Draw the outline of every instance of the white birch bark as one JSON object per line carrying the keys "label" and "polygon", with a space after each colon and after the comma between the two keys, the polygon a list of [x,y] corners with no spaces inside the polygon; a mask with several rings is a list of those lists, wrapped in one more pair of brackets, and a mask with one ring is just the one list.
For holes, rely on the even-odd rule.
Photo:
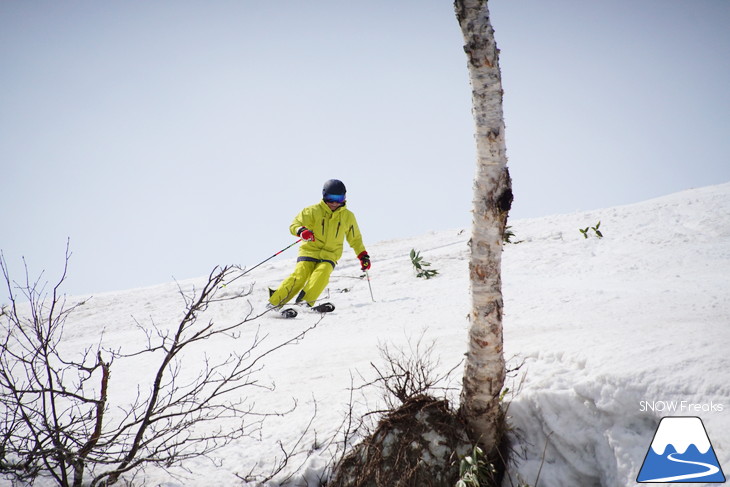
{"label": "white birch bark", "polygon": [[507,216],[512,200],[511,181],[507,168],[502,101],[503,94],[498,59],[499,52],[495,43],[486,0],[455,0],[455,10],[464,38],[471,84],[477,155],[477,167],[474,185],[470,272],[472,302],[471,321],[461,397],[461,409],[471,430],[487,453],[492,453],[498,448],[503,430],[503,416],[499,400],[505,377],[502,326],[501,257]]}

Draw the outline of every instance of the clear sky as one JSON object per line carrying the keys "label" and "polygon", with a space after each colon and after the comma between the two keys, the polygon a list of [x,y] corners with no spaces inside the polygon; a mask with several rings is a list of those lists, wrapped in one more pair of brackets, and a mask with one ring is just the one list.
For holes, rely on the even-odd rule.
{"label": "clear sky", "polygon": [[[21,280],[23,255],[34,277],[42,270],[52,283],[60,273],[67,237],[73,253],[65,292],[82,294],[134,288],[205,275],[217,264],[254,265],[292,242],[287,226],[300,209],[319,200],[323,181],[338,177],[348,186],[348,205],[357,216],[367,244],[437,230],[469,227],[475,157],[469,83],[461,35],[450,1],[425,0],[327,1],[53,1],[0,1],[0,246],[15,278]],[[501,53],[508,154],[515,194],[512,218],[534,217],[631,203],[685,189],[730,181],[730,3],[726,0],[491,0],[490,9]],[[374,253],[372,274],[377,275],[377,257]]]}

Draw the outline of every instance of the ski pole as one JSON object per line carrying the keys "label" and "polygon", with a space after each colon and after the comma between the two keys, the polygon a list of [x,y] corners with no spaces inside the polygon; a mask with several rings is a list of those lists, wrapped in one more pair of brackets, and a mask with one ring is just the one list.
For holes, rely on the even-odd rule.
{"label": "ski pole", "polygon": [[375,301],[372,290],[370,279],[369,275],[367,270],[365,270],[365,274],[368,284],[371,296],[372,301],[375,302]]}
{"label": "ski pole", "polygon": [[302,241],[302,238],[300,238],[294,242],[286,247],[282,249],[266,259],[262,261],[256,265],[247,270],[242,274],[240,275],[244,275],[251,271],[270,260],[279,255],[293,246]]}
{"label": "ski pole", "polygon": [[284,252],[293,246],[302,241],[302,238],[300,238],[294,242],[286,247],[280,250],[264,260],[260,262],[254,266],[246,270],[227,283],[226,285],[229,284],[239,278],[250,272],[265,263]]}

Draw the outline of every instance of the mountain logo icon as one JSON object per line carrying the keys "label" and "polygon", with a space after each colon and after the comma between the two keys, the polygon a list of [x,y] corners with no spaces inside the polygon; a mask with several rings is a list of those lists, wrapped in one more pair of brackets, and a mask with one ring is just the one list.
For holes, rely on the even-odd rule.
{"label": "mountain logo icon", "polygon": [[642,483],[724,483],[726,479],[720,466],[703,423],[699,417],[664,417],[660,422],[648,450],[641,469],[637,477],[637,482]]}

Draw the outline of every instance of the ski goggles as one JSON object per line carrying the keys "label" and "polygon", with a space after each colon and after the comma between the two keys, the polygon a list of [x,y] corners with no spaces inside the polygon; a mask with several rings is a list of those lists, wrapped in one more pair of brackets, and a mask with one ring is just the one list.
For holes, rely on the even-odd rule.
{"label": "ski goggles", "polygon": [[344,203],[346,198],[346,195],[342,194],[343,195],[333,194],[325,194],[323,198],[326,203]]}

